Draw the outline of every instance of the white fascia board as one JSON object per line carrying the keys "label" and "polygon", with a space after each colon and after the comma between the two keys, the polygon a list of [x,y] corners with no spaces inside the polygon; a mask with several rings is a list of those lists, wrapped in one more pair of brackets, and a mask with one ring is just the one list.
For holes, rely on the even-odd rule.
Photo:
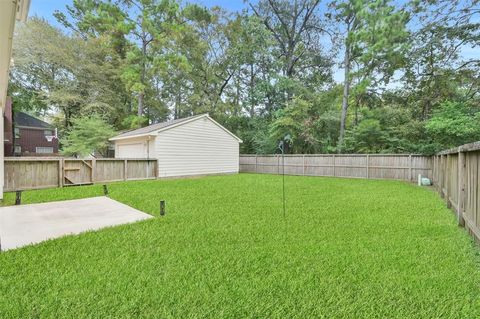
{"label": "white fascia board", "polygon": [[124,140],[128,139],[142,137],[155,136],[158,134],[155,132],[150,132],[148,133],[140,134],[127,136],[121,137],[113,137],[108,140],[110,141]]}
{"label": "white fascia board", "polygon": [[5,105],[7,91],[9,70],[11,61],[12,41],[17,9],[17,4],[13,1],[0,1],[0,108],[3,109]]}
{"label": "white fascia board", "polygon": [[209,119],[212,122],[230,135],[234,138],[240,143],[243,143],[243,141],[213,119],[207,113],[200,116],[192,118],[192,119],[168,126],[157,131],[156,130],[157,134],[164,131],[192,122],[200,119],[205,118]]}
{"label": "white fascia board", "polygon": [[242,140],[235,135],[227,129],[217,122],[214,119],[207,115],[208,119],[210,120],[219,127],[230,135],[234,138],[240,143],[243,143],[243,140]]}

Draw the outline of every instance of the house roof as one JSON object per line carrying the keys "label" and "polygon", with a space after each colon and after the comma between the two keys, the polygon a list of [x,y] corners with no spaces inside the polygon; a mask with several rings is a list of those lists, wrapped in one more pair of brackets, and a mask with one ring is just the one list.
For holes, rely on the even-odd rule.
{"label": "house roof", "polygon": [[48,128],[50,129],[54,127],[48,123],[47,123],[28,114],[21,112],[14,112],[14,125],[19,126],[25,127],[44,128]]}
{"label": "house roof", "polygon": [[206,113],[202,114],[179,119],[172,120],[154,124],[145,127],[124,132],[110,139],[112,141],[125,139],[130,138],[155,135],[159,132],[166,129],[185,124],[194,120],[205,117],[210,120],[222,129],[240,142],[243,141],[240,139],[221,125],[215,121]]}

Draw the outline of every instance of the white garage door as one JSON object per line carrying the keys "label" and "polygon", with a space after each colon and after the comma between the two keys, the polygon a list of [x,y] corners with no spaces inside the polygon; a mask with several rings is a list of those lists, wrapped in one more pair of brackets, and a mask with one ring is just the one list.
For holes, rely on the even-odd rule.
{"label": "white garage door", "polygon": [[118,145],[118,154],[115,156],[118,158],[143,158],[145,157],[144,150],[144,143],[135,143],[131,144],[124,144]]}

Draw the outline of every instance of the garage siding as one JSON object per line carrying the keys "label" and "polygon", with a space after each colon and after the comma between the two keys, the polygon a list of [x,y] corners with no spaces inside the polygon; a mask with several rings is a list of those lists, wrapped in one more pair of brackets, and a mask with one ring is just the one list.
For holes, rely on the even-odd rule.
{"label": "garage siding", "polygon": [[228,173],[238,173],[239,169],[239,141],[207,118],[203,117],[193,121],[159,132],[156,138],[155,143],[156,156],[158,159],[158,166],[159,177],[165,177]]}

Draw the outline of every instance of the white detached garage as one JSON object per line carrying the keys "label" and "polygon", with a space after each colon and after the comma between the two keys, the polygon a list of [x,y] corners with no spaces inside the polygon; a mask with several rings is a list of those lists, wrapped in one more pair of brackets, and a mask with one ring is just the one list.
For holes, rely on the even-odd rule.
{"label": "white detached garage", "polygon": [[214,174],[239,173],[239,145],[242,141],[232,133],[215,121],[207,114],[203,114],[186,118],[155,124],[142,128],[126,132],[110,139],[115,145],[115,158],[152,158],[158,160],[158,177],[171,177]]}

